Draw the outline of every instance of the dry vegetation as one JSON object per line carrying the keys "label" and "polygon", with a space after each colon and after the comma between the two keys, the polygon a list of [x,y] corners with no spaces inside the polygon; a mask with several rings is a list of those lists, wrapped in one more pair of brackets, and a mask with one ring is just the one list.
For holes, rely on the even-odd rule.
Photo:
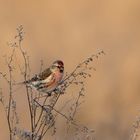
{"label": "dry vegetation", "polygon": [[[87,140],[93,140],[94,138],[93,134],[94,130],[90,129],[86,126],[80,124],[75,118],[76,113],[80,106],[83,102],[86,91],[85,90],[85,84],[86,78],[91,77],[90,70],[97,70],[93,66],[93,62],[98,59],[100,55],[106,54],[102,51],[100,51],[96,54],[93,54],[82,62],[78,64],[74,70],[70,73],[66,73],[62,81],[55,91],[53,91],[51,96],[43,95],[40,92],[34,91],[25,84],[24,86],[28,103],[27,113],[28,111],[30,115],[29,123],[30,121],[30,131],[26,128],[22,129],[20,126],[20,120],[17,109],[18,105],[15,96],[19,92],[17,89],[19,81],[14,77],[18,70],[18,72],[24,81],[29,80],[31,73],[29,57],[22,44],[24,36],[23,26],[19,26],[17,29],[17,34],[14,39],[13,43],[8,43],[9,48],[11,51],[11,56],[5,56],[4,58],[6,62],[7,72],[0,71],[0,78],[1,82],[5,81],[9,88],[7,89],[2,88],[4,87],[0,87],[0,100],[5,110],[9,131],[10,140],[42,140],[51,131],[53,137],[55,137],[56,133],[58,129],[57,124],[60,118],[65,119],[65,132],[62,133],[66,134],[60,139]],[[70,100],[66,100],[60,108],[58,102],[60,99],[67,95],[67,92],[70,91],[72,86],[75,86],[77,90],[75,96]],[[18,64],[16,60],[18,59],[16,56],[16,52],[20,53],[22,59],[22,63]],[[40,71],[41,72],[43,68],[43,61],[41,60]],[[8,97],[5,97],[5,92],[8,92]]]}

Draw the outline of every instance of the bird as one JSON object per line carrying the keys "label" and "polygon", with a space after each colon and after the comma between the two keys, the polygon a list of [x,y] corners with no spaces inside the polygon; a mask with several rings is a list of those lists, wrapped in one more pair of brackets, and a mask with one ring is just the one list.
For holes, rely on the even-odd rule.
{"label": "bird", "polygon": [[49,95],[51,95],[51,91],[52,93],[58,86],[61,82],[64,74],[64,65],[63,61],[59,60],[57,60],[53,62],[51,66],[46,69],[42,72],[36,75],[30,79],[26,81],[24,81],[24,84],[28,85],[27,86],[40,92],[47,93]]}

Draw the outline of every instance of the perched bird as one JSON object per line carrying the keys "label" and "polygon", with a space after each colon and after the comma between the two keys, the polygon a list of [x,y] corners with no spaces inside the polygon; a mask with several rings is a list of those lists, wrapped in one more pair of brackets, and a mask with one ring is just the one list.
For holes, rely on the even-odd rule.
{"label": "perched bird", "polygon": [[37,75],[36,75],[32,78],[31,79],[24,82],[24,84],[28,84],[26,85],[41,92],[49,93],[48,94],[48,95],[57,88],[57,87],[60,83],[62,79],[64,72],[64,63],[60,60],[58,60],[54,62],[53,63],[50,67],[46,69],[41,73]]}

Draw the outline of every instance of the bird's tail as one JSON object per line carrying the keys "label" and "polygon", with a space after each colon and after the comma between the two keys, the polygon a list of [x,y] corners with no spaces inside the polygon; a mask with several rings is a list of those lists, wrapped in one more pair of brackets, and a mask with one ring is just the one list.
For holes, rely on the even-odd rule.
{"label": "bird's tail", "polygon": [[23,87],[21,86],[24,85],[24,82],[20,82],[18,83],[14,83],[13,86],[15,87],[13,91],[14,92],[16,92]]}
{"label": "bird's tail", "polygon": [[28,83],[28,81],[24,81],[22,82],[15,83],[12,85],[17,86],[19,86],[12,92],[17,92],[20,88],[21,90],[22,85],[24,85]]}
{"label": "bird's tail", "polygon": [[26,83],[25,81],[23,82],[14,83],[14,85],[22,85]]}
{"label": "bird's tail", "polygon": [[14,85],[21,85],[28,84],[29,81],[24,81],[22,82],[14,83]]}

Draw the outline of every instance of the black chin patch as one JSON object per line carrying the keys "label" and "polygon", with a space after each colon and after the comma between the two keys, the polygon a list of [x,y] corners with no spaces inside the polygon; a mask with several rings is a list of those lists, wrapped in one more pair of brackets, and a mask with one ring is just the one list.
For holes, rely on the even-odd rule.
{"label": "black chin patch", "polygon": [[63,73],[63,69],[60,69],[60,73]]}
{"label": "black chin patch", "polygon": [[57,66],[59,69],[60,73],[63,73],[64,69],[65,68],[61,66]]}

